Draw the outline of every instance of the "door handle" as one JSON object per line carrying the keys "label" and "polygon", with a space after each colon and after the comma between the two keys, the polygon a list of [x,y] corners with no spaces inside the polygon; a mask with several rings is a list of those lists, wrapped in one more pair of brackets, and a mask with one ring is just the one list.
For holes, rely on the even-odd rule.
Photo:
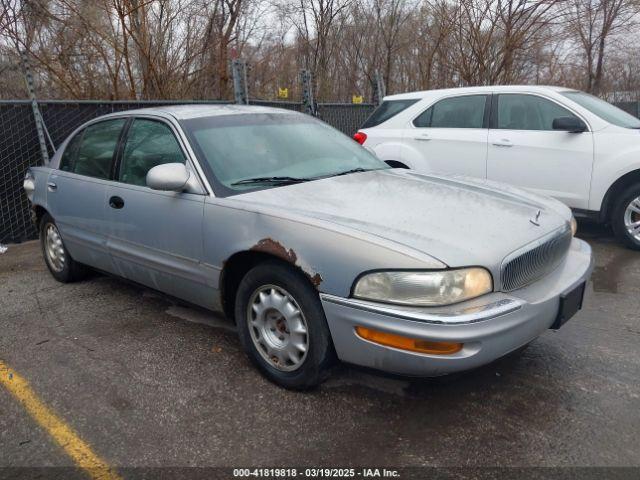
{"label": "door handle", "polygon": [[57,190],[57,184],[53,182],[49,181],[47,184],[48,190],[52,192]]}
{"label": "door handle", "polygon": [[424,133],[426,134],[420,134],[415,136],[414,138],[415,140],[424,141],[428,141],[431,139],[428,134]]}
{"label": "door handle", "polygon": [[501,140],[494,141],[493,144],[494,146],[503,147],[511,147],[514,145],[513,144],[510,140],[506,139],[499,139]]}
{"label": "door handle", "polygon": [[121,197],[117,196],[112,196],[109,200],[109,206],[115,209],[120,209],[124,207],[124,201]]}

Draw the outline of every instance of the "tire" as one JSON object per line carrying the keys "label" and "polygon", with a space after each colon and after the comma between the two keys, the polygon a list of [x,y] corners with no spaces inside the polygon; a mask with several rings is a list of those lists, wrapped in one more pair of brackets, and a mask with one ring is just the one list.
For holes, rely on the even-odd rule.
{"label": "tire", "polygon": [[610,219],[611,225],[616,236],[623,244],[632,249],[636,250],[640,250],[640,222],[637,229],[635,235],[630,232],[627,223],[635,223],[640,221],[640,183],[632,185],[622,192],[614,206]]}
{"label": "tire", "polygon": [[63,283],[68,283],[82,279],[86,274],[87,268],[73,259],[65,247],[54,220],[48,213],[43,215],[40,224],[39,231],[41,248],[46,265],[54,278]]}
{"label": "tire", "polygon": [[334,361],[335,355],[327,323],[318,294],[304,275],[290,266],[277,261],[268,261],[258,265],[248,272],[241,281],[235,298],[235,316],[241,343],[252,363],[271,381],[288,389],[303,390],[315,387],[325,380]]}

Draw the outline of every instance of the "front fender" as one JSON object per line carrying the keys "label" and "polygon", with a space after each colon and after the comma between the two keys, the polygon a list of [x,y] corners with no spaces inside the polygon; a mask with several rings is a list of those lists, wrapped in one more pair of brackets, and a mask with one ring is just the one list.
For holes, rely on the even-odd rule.
{"label": "front fender", "polygon": [[635,171],[640,171],[640,146],[630,149],[626,149],[616,156],[601,162],[596,162],[594,166],[589,204],[589,209],[595,211],[601,211],[606,194],[614,183],[625,175]]}
{"label": "front fender", "polygon": [[[316,287],[321,292],[343,297],[349,296],[353,282],[363,272],[376,269],[423,269],[442,268],[446,266],[429,256],[415,250],[380,239],[371,239],[365,234],[355,231],[340,231],[340,227],[327,225],[307,219],[296,219],[277,216],[273,213],[235,204],[234,200],[210,198],[205,205],[203,234],[205,262],[221,274],[225,262],[235,254],[246,251],[257,251],[275,256],[301,269]],[[215,285],[219,290],[220,274]]]}

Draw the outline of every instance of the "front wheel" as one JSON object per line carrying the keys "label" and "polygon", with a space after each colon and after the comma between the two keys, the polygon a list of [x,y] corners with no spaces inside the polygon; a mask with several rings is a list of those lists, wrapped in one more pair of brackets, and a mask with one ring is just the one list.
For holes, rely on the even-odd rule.
{"label": "front wheel", "polygon": [[615,234],[620,241],[630,248],[640,251],[640,184],[634,184],[625,190],[619,198],[615,205],[612,213],[611,224]]}
{"label": "front wheel", "polygon": [[255,267],[246,274],[239,285],[235,305],[235,316],[241,342],[249,358],[269,380],[286,388],[300,390],[318,386],[326,377],[334,358],[329,330],[317,292],[303,274],[291,267],[276,261],[269,261]]}

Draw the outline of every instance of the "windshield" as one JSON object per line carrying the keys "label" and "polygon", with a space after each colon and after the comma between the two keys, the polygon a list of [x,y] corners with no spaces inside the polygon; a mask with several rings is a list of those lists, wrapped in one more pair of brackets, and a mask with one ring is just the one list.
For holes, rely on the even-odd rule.
{"label": "windshield", "polygon": [[569,92],[563,92],[562,95],[572,100],[604,120],[619,127],[636,129],[640,128],[640,120],[617,107],[599,98],[581,91],[573,91]]}
{"label": "windshield", "polygon": [[212,176],[216,194],[231,195],[255,189],[322,178],[347,172],[391,168],[351,139],[333,128],[309,116],[298,114],[251,114],[207,117],[184,120],[182,124],[201,162]]}

